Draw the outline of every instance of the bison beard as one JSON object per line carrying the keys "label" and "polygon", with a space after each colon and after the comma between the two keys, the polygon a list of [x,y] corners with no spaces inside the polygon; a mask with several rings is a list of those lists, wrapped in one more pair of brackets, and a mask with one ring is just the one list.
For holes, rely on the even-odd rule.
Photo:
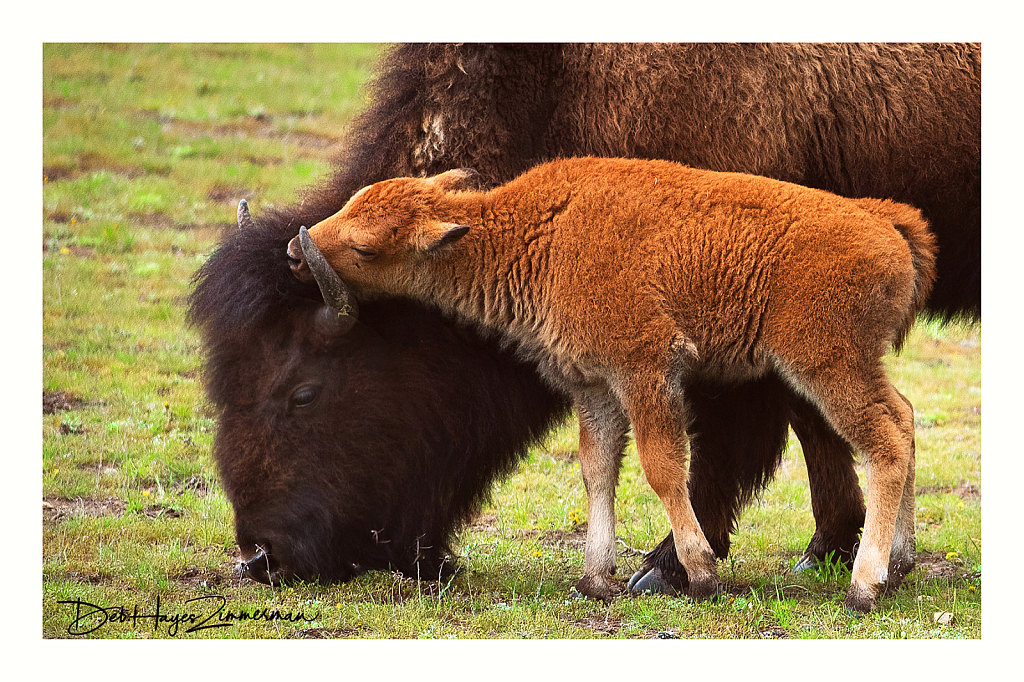
{"label": "bison beard", "polygon": [[[886,196],[921,207],[940,241],[939,276],[930,304],[932,313],[980,315],[980,51],[976,46],[672,45],[407,45],[396,48],[383,63],[369,109],[356,119],[334,176],[294,206],[266,213],[226,241],[197,275],[190,309],[207,346],[207,388],[221,418],[214,454],[236,517],[236,536],[246,560],[268,550],[253,577],[344,579],[364,570],[391,569],[425,577],[443,572],[455,533],[476,512],[493,482],[514,468],[528,445],[564,416],[567,406],[499,345],[425,310],[393,301],[361,306],[360,323],[341,337],[326,333],[314,322],[322,306],[318,291],[292,278],[283,249],[301,225],[312,225],[335,213],[361,186],[393,176],[427,175],[465,165],[479,170],[490,185],[505,182],[543,159],[583,154],[670,159],[705,168],[761,174],[852,196]],[[725,558],[738,512],[774,476],[791,423],[803,446],[817,527],[801,566],[832,552],[849,562],[865,515],[850,448],[805,401],[773,377],[741,385],[688,385],[694,400],[690,486],[694,509],[715,554]],[[672,592],[686,581],[669,537],[650,554],[633,582],[634,589]]]}

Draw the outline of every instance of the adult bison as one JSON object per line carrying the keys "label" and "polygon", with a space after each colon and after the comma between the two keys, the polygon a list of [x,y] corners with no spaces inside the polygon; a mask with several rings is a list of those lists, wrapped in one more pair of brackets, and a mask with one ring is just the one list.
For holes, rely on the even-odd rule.
{"label": "adult bison", "polygon": [[[284,250],[301,225],[310,226],[336,213],[357,189],[394,176],[425,176],[456,167],[474,167],[491,186],[508,180],[544,159],[583,155],[671,159],[703,168],[765,175],[854,197],[886,197],[921,207],[939,240],[938,278],[930,302],[931,313],[980,316],[980,47],[971,45],[405,45],[390,51],[374,84],[372,104],[355,122],[333,177],[289,208],[264,212],[256,225],[240,206],[239,228],[198,272],[190,309],[206,343],[208,390],[221,418],[213,452],[236,517],[236,534],[249,576],[268,583],[293,577],[339,581],[373,568],[427,577],[447,572],[453,535],[478,508],[492,481],[512,470],[529,444],[566,413],[567,405],[543,384],[534,370],[489,338],[406,301],[365,302],[355,324],[325,309],[319,290],[292,277]],[[692,407],[690,489],[692,505],[714,553],[726,557],[738,510],[773,477],[791,424],[804,448],[817,527],[801,564],[834,552],[849,561],[865,516],[850,446],[830,428],[813,405],[773,377],[740,383],[689,381],[684,388]],[[647,557],[631,588],[672,592],[687,584],[670,535]]]}

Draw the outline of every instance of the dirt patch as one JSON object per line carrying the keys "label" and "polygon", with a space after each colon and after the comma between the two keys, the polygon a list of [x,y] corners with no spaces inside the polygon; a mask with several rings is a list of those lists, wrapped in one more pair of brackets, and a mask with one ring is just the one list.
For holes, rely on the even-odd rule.
{"label": "dirt patch", "polygon": [[964,500],[979,500],[981,497],[980,487],[972,484],[964,484],[957,486],[919,486],[916,490],[916,495],[935,494],[954,494]]}
{"label": "dirt patch", "polygon": [[930,554],[918,553],[916,570],[923,572],[923,577],[927,579],[939,579],[951,581],[967,581],[976,579],[979,575],[968,570],[964,564],[958,559],[947,559],[947,555],[940,553]]}
{"label": "dirt patch", "polygon": [[71,179],[75,177],[75,168],[64,165],[51,165],[43,167],[43,181],[44,183]]}
{"label": "dirt patch", "polygon": [[130,178],[136,178],[154,174],[167,175],[158,169],[123,163],[106,156],[92,152],[85,152],[80,154],[75,165],[65,164],[55,164],[43,167],[43,183],[75,179],[87,174],[102,171]]}
{"label": "dirt patch", "polygon": [[349,638],[357,635],[358,631],[356,628],[348,627],[346,628],[329,629],[319,628],[302,630],[295,634],[288,638],[301,639],[334,639]]}
{"label": "dirt patch", "polygon": [[77,409],[84,404],[83,398],[71,392],[63,391],[48,392],[44,391],[42,395],[42,408],[43,414],[52,414],[58,411],[71,410]]}
{"label": "dirt patch", "polygon": [[[107,516],[120,517],[125,514],[127,506],[125,502],[113,497],[98,499],[81,497],[75,498],[65,498],[50,494],[42,499],[42,514],[44,523],[57,523],[70,518],[81,517],[94,517]],[[178,508],[166,505],[154,504],[146,507],[138,512],[150,518],[178,518],[184,516],[185,512]]]}
{"label": "dirt patch", "polygon": [[186,491],[191,491],[195,496],[200,497],[205,496],[208,491],[208,480],[204,477],[191,476],[191,477],[174,486],[174,490],[179,494]]}
{"label": "dirt patch", "polygon": [[256,156],[250,155],[246,157],[246,161],[255,166],[262,168],[280,166],[283,162],[283,158],[276,156]]}
{"label": "dirt patch", "polygon": [[113,475],[118,473],[117,469],[109,464],[95,462],[93,463],[82,464],[78,466],[78,469],[96,475]]}
{"label": "dirt patch", "polygon": [[65,574],[64,579],[72,582],[83,583],[93,585],[109,585],[116,582],[115,577],[109,574],[97,573],[81,573],[73,571]]}
{"label": "dirt patch", "polygon": [[171,506],[155,504],[145,507],[141,512],[150,518],[156,519],[161,518],[179,518],[185,515],[183,511]]}
{"label": "dirt patch", "polygon": [[119,517],[125,513],[126,503],[116,498],[110,497],[101,500],[88,498],[65,498],[51,495],[43,498],[42,503],[43,522],[54,523],[75,517],[88,517],[111,516]]}
{"label": "dirt patch", "polygon": [[215,184],[207,190],[206,195],[209,200],[213,202],[226,204],[237,205],[240,199],[248,198],[253,194],[255,190],[239,186],[232,186],[220,184]]}
{"label": "dirt patch", "polygon": [[91,152],[85,152],[79,155],[78,163],[80,171],[87,172],[105,171],[113,174],[131,177],[141,177],[147,175],[146,170],[138,166],[121,163],[107,156]]}
{"label": "dirt patch", "polygon": [[570,531],[555,530],[541,531],[523,531],[524,533],[533,534],[539,534],[539,543],[546,546],[563,546],[567,545],[580,548],[584,547],[586,539],[587,529],[587,524],[583,522]]}
{"label": "dirt patch", "polygon": [[622,620],[619,616],[601,615],[593,615],[581,620],[576,621],[575,625],[601,635],[614,636],[622,629]]}
{"label": "dirt patch", "polygon": [[68,224],[73,222],[85,222],[88,220],[76,214],[72,214],[62,211],[58,211],[51,214],[47,217],[47,220],[60,224]]}
{"label": "dirt patch", "polygon": [[197,137],[201,136],[218,137],[237,137],[242,136],[252,138],[281,140],[299,147],[320,151],[329,150],[340,143],[339,138],[331,135],[305,130],[280,130],[274,124],[273,117],[266,114],[259,114],[227,123],[213,125],[203,122],[163,116],[152,110],[139,110],[139,115],[144,118],[155,118],[161,121],[165,130],[174,130]]}
{"label": "dirt patch", "polygon": [[224,564],[223,570],[214,570],[202,568],[187,568],[183,573],[173,576],[172,579],[186,587],[195,589],[212,588],[231,583],[234,578],[234,562]]}
{"label": "dirt patch", "polygon": [[128,213],[128,217],[131,222],[140,226],[153,229],[171,229],[176,227],[175,221],[168,215],[161,213],[132,211]]}
{"label": "dirt patch", "polygon": [[468,527],[468,530],[487,533],[496,533],[498,529],[496,526],[497,516],[493,514],[482,514],[477,519],[475,523]]}
{"label": "dirt patch", "polygon": [[70,98],[51,93],[43,93],[43,108],[58,109],[69,109],[78,105],[80,100],[76,98]]}
{"label": "dirt patch", "polygon": [[777,626],[771,626],[760,632],[762,639],[789,639],[790,637],[789,632],[784,628]]}

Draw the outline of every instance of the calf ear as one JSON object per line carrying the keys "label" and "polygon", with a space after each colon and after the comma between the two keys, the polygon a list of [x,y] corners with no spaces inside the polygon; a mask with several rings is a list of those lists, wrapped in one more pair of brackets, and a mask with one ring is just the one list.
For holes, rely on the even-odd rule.
{"label": "calf ear", "polygon": [[451,223],[436,222],[425,226],[418,235],[418,245],[421,250],[430,253],[434,252],[462,238],[469,231],[470,226]]}
{"label": "calf ear", "polygon": [[484,182],[482,177],[476,170],[469,168],[461,168],[448,171],[432,177],[428,181],[445,191],[476,190],[483,188]]}

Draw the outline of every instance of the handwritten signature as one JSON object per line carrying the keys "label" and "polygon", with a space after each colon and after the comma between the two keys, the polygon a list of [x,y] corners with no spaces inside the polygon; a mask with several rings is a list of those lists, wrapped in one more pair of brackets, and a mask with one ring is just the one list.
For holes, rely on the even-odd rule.
{"label": "handwritten signature", "polygon": [[139,606],[101,606],[81,600],[61,600],[56,603],[72,607],[74,618],[66,630],[69,635],[79,636],[91,633],[108,624],[120,624],[131,623],[132,628],[151,620],[154,633],[164,624],[170,637],[177,636],[180,627],[187,626],[182,632],[187,634],[207,629],[227,627],[239,621],[258,621],[311,622],[319,619],[321,614],[309,618],[303,611],[282,611],[278,609],[228,610],[226,598],[217,594],[191,598],[182,604],[182,609],[176,612],[165,612],[161,610],[161,600],[157,595],[155,610],[151,613],[140,612]]}

